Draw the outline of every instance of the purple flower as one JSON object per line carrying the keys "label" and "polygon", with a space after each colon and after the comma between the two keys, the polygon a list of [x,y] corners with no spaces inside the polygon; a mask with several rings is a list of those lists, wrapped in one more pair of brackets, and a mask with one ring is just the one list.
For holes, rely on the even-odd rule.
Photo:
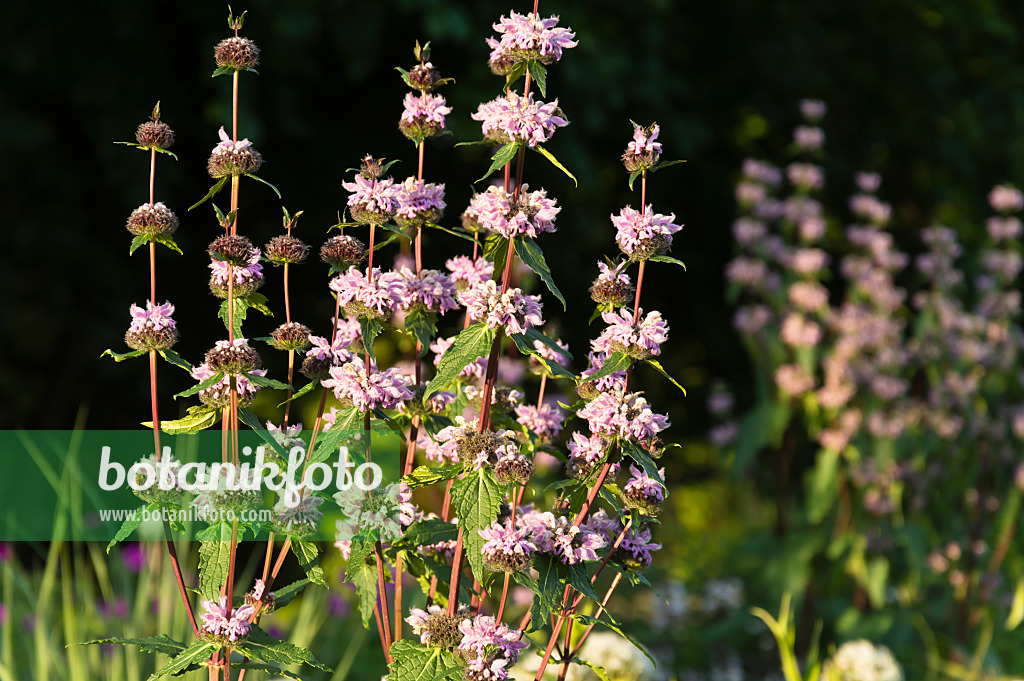
{"label": "purple flower", "polygon": [[600,394],[578,412],[578,416],[587,420],[592,433],[614,437],[631,438],[641,442],[646,442],[651,440],[670,425],[666,416],[654,413],[640,393],[623,394],[606,392]]}
{"label": "purple flower", "polygon": [[[600,392],[616,391],[620,392],[624,389],[625,383],[625,370],[612,373],[600,378],[593,382],[595,389]],[[581,378],[584,380],[601,369],[608,356],[606,353],[595,353],[591,352],[588,357],[590,366],[582,373]]]}
{"label": "purple flower", "polygon": [[659,478],[651,478],[647,473],[636,468],[630,464],[630,473],[632,477],[626,484],[623,489],[624,494],[631,490],[657,499],[662,502],[664,498],[663,488],[664,468],[658,470]]}
{"label": "purple flower", "polygon": [[248,635],[251,625],[248,619],[255,613],[252,605],[242,605],[235,609],[228,615],[229,608],[226,596],[221,596],[218,602],[211,600],[202,601],[202,606],[207,611],[200,615],[202,631],[235,642]]}
{"label": "purple flower", "polygon": [[645,127],[634,124],[633,140],[627,144],[627,148],[628,152],[639,156],[646,153],[651,154],[660,154],[662,151],[662,144],[654,141],[660,133],[660,127],[656,124],[652,125],[649,132]]}
{"label": "purple flower", "polygon": [[124,545],[121,552],[121,559],[123,564],[128,571],[138,575],[145,563],[145,554],[140,543],[129,543]]}
{"label": "purple flower", "polygon": [[592,435],[588,437],[579,432],[572,432],[572,439],[567,446],[571,457],[575,459],[579,459],[590,464],[594,464],[603,458],[608,450],[608,444],[606,440],[599,435]]}
{"label": "purple flower", "polygon": [[353,357],[350,361],[339,367],[330,368],[330,378],[322,381],[324,387],[333,389],[335,397],[344,404],[349,404],[364,412],[379,409],[393,409],[402,401],[411,399],[413,394],[408,381],[397,369],[389,368],[382,372],[377,371],[376,363],[372,359],[368,370],[361,357]]}
{"label": "purple flower", "polygon": [[346,348],[352,343],[346,335],[339,333],[333,345],[325,338],[311,335],[309,338],[311,345],[305,356],[308,358],[314,358],[318,360],[328,362],[334,365],[339,365],[349,360],[353,356]]}
{"label": "purple flower", "polygon": [[874,193],[879,189],[881,182],[881,177],[878,173],[859,172],[855,174],[855,182],[861,191],[867,193]]}
{"label": "purple flower", "polygon": [[823,118],[827,110],[826,104],[819,100],[804,99],[799,102],[799,108],[802,115],[811,122],[815,122]]}
{"label": "purple flower", "polygon": [[824,185],[824,172],[822,168],[813,164],[801,163],[793,163],[788,166],[786,170],[788,181],[800,190],[812,190],[821,189]]}
{"label": "purple flower", "polygon": [[566,414],[560,408],[547,404],[542,404],[539,408],[532,405],[519,406],[514,409],[519,423],[535,433],[541,441],[546,441],[557,437],[563,426],[563,422]]}
{"label": "purple flower", "polygon": [[815,275],[823,269],[829,262],[829,256],[825,251],[815,248],[799,249],[791,255],[787,264],[789,269],[798,274],[803,275]]}
{"label": "purple flower", "polygon": [[651,532],[649,528],[645,528],[638,533],[634,530],[627,532],[620,544],[618,550],[623,553],[629,554],[634,561],[640,564],[641,567],[648,567],[652,562],[652,558],[651,553],[662,548],[660,544],[654,543],[651,539]]}
{"label": "purple flower", "polygon": [[425,269],[419,275],[407,268],[403,268],[400,272],[402,287],[398,303],[398,307],[405,310],[411,309],[424,311],[436,314],[442,314],[457,307],[455,297],[456,289],[451,277],[437,270]]}
{"label": "purple flower", "polygon": [[532,95],[524,98],[510,90],[506,95],[501,95],[494,100],[481,104],[471,118],[481,122],[483,134],[486,138],[501,144],[513,142],[525,144],[531,148],[549,140],[557,128],[568,125],[568,121],[560,116],[557,101],[546,103],[539,101],[535,102]]}
{"label": "purple flower", "polygon": [[465,256],[458,256],[446,261],[446,267],[451,273],[451,277],[457,289],[461,290],[466,288],[470,288],[483,283],[490,279],[493,273],[493,263],[482,257],[475,259]]}
{"label": "purple flower", "polygon": [[252,247],[247,266],[231,266],[226,260],[211,260],[209,265],[212,280],[217,284],[224,287],[228,285],[229,277],[233,274],[235,287],[260,282],[263,278],[263,269],[260,263],[260,250]]}
{"label": "purple flower", "polygon": [[366,271],[351,267],[331,280],[329,287],[338,293],[339,304],[345,307],[347,312],[355,316],[370,315],[379,318],[389,318],[402,299],[403,279],[401,275],[389,272],[382,274],[380,268],[374,268],[371,277],[367,277]]}
{"label": "purple flower", "polygon": [[252,146],[251,142],[246,138],[235,143],[227,134],[223,125],[219,131],[220,142],[214,148],[211,153],[215,154],[222,153],[229,153],[246,149]]}
{"label": "purple flower", "polygon": [[496,621],[494,617],[483,615],[479,615],[472,619],[465,619],[459,624],[459,629],[462,633],[462,639],[458,646],[459,650],[475,651],[478,656],[485,657],[496,647],[503,657],[514,663],[518,658],[520,651],[528,647],[529,642],[521,640],[521,631],[513,630],[501,623]]}
{"label": "purple flower", "polygon": [[813,389],[815,384],[814,378],[807,373],[798,364],[788,364],[779,367],[775,372],[774,378],[779,389],[782,394],[788,396],[799,397]]}
{"label": "purple flower", "polygon": [[458,292],[458,301],[466,306],[468,315],[472,321],[481,321],[493,329],[503,328],[507,335],[522,333],[531,328],[543,325],[544,321],[541,316],[542,306],[539,296],[526,295],[518,288],[506,290],[503,294],[498,289],[497,283],[491,279],[479,286]]}
{"label": "purple flower", "polygon": [[[219,406],[225,406],[230,403],[230,384],[231,376],[225,375],[220,381],[200,392],[200,398],[204,403]],[[239,402],[242,406],[249,404],[254,399],[260,388],[254,384],[243,374],[236,374],[234,378]],[[194,379],[201,382],[216,375],[205,362],[200,365],[196,365],[190,373]],[[266,369],[255,369],[248,373],[260,376],[266,376]]]}
{"label": "purple flower", "polygon": [[658,311],[652,311],[637,324],[633,323],[633,314],[624,307],[619,313],[612,311],[602,313],[602,318],[608,326],[592,343],[592,351],[603,353],[623,352],[633,357],[644,358],[660,355],[660,345],[667,340],[669,327]]}
{"label": "purple flower", "polygon": [[741,173],[744,177],[771,186],[776,186],[780,184],[782,180],[782,175],[780,170],[774,166],[768,163],[754,159],[747,159],[743,161]]}
{"label": "purple flower", "polygon": [[486,541],[481,549],[485,561],[490,565],[507,572],[517,572],[527,567],[537,547],[529,538],[531,534],[530,528],[525,527],[515,528],[510,518],[505,524],[495,522],[487,528],[478,531],[480,536]]}
{"label": "purple flower", "polygon": [[649,204],[643,214],[628,206],[622,210],[618,216],[612,215],[611,220],[617,231],[616,236],[616,242],[624,254],[631,255],[646,247],[653,240],[659,237],[670,246],[672,241],[671,235],[679,231],[682,227],[671,222],[675,219],[675,214],[665,215],[653,213],[652,208]]}
{"label": "purple flower", "polygon": [[561,516],[556,518],[554,524],[545,540],[540,546],[541,550],[559,557],[565,563],[570,565],[587,561],[597,560],[596,550],[607,546],[607,541],[602,534],[572,525],[567,518]]}
{"label": "purple flower", "polygon": [[468,422],[458,415],[455,425],[445,427],[437,433],[436,439],[440,446],[440,452],[443,457],[454,462],[463,461],[470,462],[478,470],[493,464],[503,456],[517,453],[518,447],[515,441],[515,433],[507,430],[489,431],[479,432],[476,419]]}
{"label": "purple flower", "polygon": [[[560,353],[545,343],[539,340],[533,340],[533,346],[536,352],[537,356],[531,355],[529,359],[530,365],[536,369],[540,369],[541,363],[538,358],[542,359],[550,365],[555,365],[563,368],[568,367],[569,359],[565,354]],[[568,351],[568,345],[556,338],[555,343],[564,350]]]}
{"label": "purple flower", "polygon": [[492,49],[489,60],[493,68],[501,71],[519,62],[534,59],[546,64],[561,60],[563,50],[577,46],[575,35],[571,30],[557,27],[558,17],[553,15],[546,19],[540,19],[538,14],[532,13],[524,15],[511,10],[509,17],[502,16],[497,24],[493,24],[493,29],[500,34],[499,39],[488,38],[486,43]]}
{"label": "purple flower", "polygon": [[445,192],[445,184],[427,183],[414,177],[409,177],[401,184],[394,187],[394,194],[397,204],[395,212],[395,218],[401,226],[418,225],[436,222],[443,214],[446,204],[444,200]]}
{"label": "purple flower", "polygon": [[428,620],[433,616],[443,615],[446,611],[442,606],[436,605],[431,605],[425,610],[416,607],[410,608],[410,614],[405,620],[411,627],[414,634],[420,636],[420,643],[424,645],[429,645],[433,633],[429,631]]}
{"label": "purple flower", "polygon": [[351,193],[347,201],[350,210],[354,219],[361,222],[380,224],[387,222],[398,208],[395,188],[391,178],[381,179],[367,177],[361,174],[357,174],[352,182],[342,182],[342,187]]}
{"label": "purple flower", "polygon": [[452,112],[451,107],[447,106],[444,96],[430,94],[423,92],[418,95],[410,92],[406,94],[403,103],[404,109],[400,119],[400,125],[404,130],[408,130],[413,133],[412,137],[437,135],[445,129],[445,116]]}
{"label": "purple flower", "polygon": [[800,149],[806,151],[812,151],[820,148],[824,145],[825,135],[821,128],[812,126],[798,126],[794,132],[794,144]]}
{"label": "purple flower", "polygon": [[1022,192],[1011,185],[997,185],[990,192],[988,196],[988,200],[992,209],[998,212],[1005,213],[1015,212],[1024,209],[1024,195]]}
{"label": "purple flower", "polygon": [[485,192],[477,193],[471,200],[470,207],[482,227],[510,239],[523,235],[535,238],[540,233],[556,231],[554,221],[561,208],[556,207],[555,199],[548,199],[544,189],[533,192],[525,191],[529,188],[525,184],[517,202],[501,187],[491,186]]}
{"label": "purple flower", "polygon": [[145,310],[134,304],[130,308],[132,320],[128,331],[137,333],[148,330],[158,331],[167,328],[173,328],[177,325],[171,316],[174,312],[174,306],[168,301],[161,305],[154,306],[152,301],[147,301]]}

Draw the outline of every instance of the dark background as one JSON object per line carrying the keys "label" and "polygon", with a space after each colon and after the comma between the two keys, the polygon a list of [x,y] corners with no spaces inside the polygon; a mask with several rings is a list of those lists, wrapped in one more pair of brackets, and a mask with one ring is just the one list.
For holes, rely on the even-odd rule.
{"label": "dark background", "polygon": [[[741,0],[542,2],[541,15],[557,13],[581,43],[550,71],[548,86],[572,122],[547,145],[579,178],[580,188],[533,154],[526,163],[527,182],[547,189],[563,206],[558,232],[541,240],[570,311],[559,316],[562,333],[581,359],[590,336],[588,288],[598,257],[615,249],[609,214],[638,203],[617,160],[631,134],[630,120],[661,123],[666,160],[685,157],[689,162],[652,176],[648,197],[657,212],[674,213],[685,226],[672,253],[690,268],[652,267],[644,289],[644,308],[661,308],[673,328],[664,365],[691,389],[686,400],[661,381],[644,381],[650,399],[675,422],[675,439],[694,439],[705,432],[704,397],[709,378],[722,375],[743,390],[749,371],[723,299],[722,271],[731,251],[732,183],[745,155],[780,156],[798,119],[795,103],[806,96],[827,101],[828,200],[842,207],[858,168],[884,172],[883,197],[895,204],[893,229],[906,248],[917,248],[916,231],[937,219],[964,232],[968,244],[980,228],[987,188],[1022,175],[1024,106],[1020,2],[884,0],[843,3]],[[157,100],[177,136],[178,162],[158,156],[157,197],[179,214],[181,255],[158,250],[158,300],[171,299],[183,338],[176,350],[193,362],[224,333],[208,290],[205,246],[218,231],[209,205],[186,211],[212,184],[204,169],[220,125],[230,126],[230,77],[211,79],[213,45],[227,35],[224,4],[197,2],[5,3],[0,35],[0,189],[3,222],[0,256],[0,428],[69,428],[84,405],[91,428],[130,428],[149,416],[145,360],[119,364],[98,357],[106,347],[122,352],[129,305],[148,296],[148,264],[143,249],[129,259],[125,219],[148,195],[148,155],[111,142],[130,140]],[[240,130],[266,157],[260,175],[280,188],[290,211],[305,210],[296,235],[318,247],[346,201],[340,183],[364,153],[404,160],[392,170],[397,178],[415,173],[415,149],[396,131],[405,89],[393,66],[411,67],[414,39],[433,41],[433,63],[458,82],[446,89],[453,135],[427,149],[426,178],[448,183],[448,223],[454,225],[487,161],[482,148],[453,148],[452,142],[479,139],[479,125],[468,118],[480,102],[495,97],[502,83],[485,68],[490,24],[511,8],[503,2],[442,0],[347,2],[253,0],[233,7],[250,10],[243,33],[262,48],[260,75],[242,75]],[[293,316],[323,333],[330,313],[324,266],[312,259],[295,272]],[[280,201],[263,185],[242,183],[240,228],[260,246],[280,230]],[[266,292],[280,319],[247,321],[247,336],[266,335],[283,317],[279,270],[268,267]],[[183,371],[161,368],[162,410],[166,417],[185,407],[167,396],[192,384]],[[425,248],[427,266],[439,267],[466,243],[431,234]],[[281,356],[267,362],[279,377],[284,370]],[[546,311],[553,317],[558,303],[546,295]]]}

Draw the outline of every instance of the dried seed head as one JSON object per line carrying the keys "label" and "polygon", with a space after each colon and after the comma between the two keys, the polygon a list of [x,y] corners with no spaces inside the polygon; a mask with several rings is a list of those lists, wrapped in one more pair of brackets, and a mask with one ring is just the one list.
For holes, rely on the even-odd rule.
{"label": "dried seed head", "polygon": [[401,133],[407,138],[416,141],[421,139],[434,137],[440,134],[444,131],[444,123],[434,120],[428,120],[424,117],[418,117],[411,121],[400,119],[398,127]]}
{"label": "dried seed head", "polygon": [[258,65],[260,51],[253,41],[240,37],[230,37],[217,44],[215,48],[215,60],[218,67],[232,68],[238,70],[251,69]]}
{"label": "dried seed head", "polygon": [[252,256],[253,244],[248,238],[238,235],[220,235],[208,246],[208,254],[215,259],[224,261],[234,266],[247,267]]}
{"label": "dried seed head", "polygon": [[253,348],[243,339],[237,339],[232,343],[221,341],[213,348],[206,353],[205,360],[211,371],[218,373],[230,374],[247,373],[262,367],[261,359],[257,351]]}
{"label": "dried seed head", "polygon": [[158,330],[151,327],[147,327],[139,331],[128,331],[125,335],[125,343],[134,350],[165,350],[171,348],[179,339],[179,331],[174,327],[166,327]]}
{"label": "dried seed head", "polygon": [[364,244],[357,238],[343,234],[328,239],[321,248],[320,255],[322,261],[328,264],[334,269],[346,270],[351,266],[360,264],[366,257],[367,250]]}
{"label": "dried seed head", "polygon": [[208,172],[214,178],[255,173],[263,163],[263,159],[259,152],[250,144],[239,144],[230,148],[218,145],[208,160]]}
{"label": "dried seed head", "polygon": [[384,158],[377,158],[367,155],[361,161],[359,172],[365,177],[372,179],[378,179],[383,175],[384,169]]}
{"label": "dried seed head", "polygon": [[524,455],[518,454],[502,456],[495,465],[494,470],[495,477],[500,484],[509,484],[513,483],[522,484],[526,484],[531,479],[534,472],[534,463]]}
{"label": "dried seed head", "polygon": [[275,329],[271,334],[275,347],[282,350],[292,350],[301,351],[310,346],[309,336],[311,331],[307,326],[296,322],[290,322],[282,325]]}
{"label": "dried seed head", "polygon": [[305,261],[310,247],[295,237],[286,234],[275,237],[268,242],[263,250],[267,259],[278,265],[289,264],[298,264]]}
{"label": "dried seed head", "polygon": [[635,288],[631,284],[627,284],[620,281],[599,277],[590,288],[590,293],[592,298],[596,303],[618,307],[626,304],[633,299]]}
{"label": "dried seed head", "polygon": [[641,240],[632,253],[627,255],[631,261],[636,262],[645,261],[654,256],[667,254],[671,246],[671,237],[667,235],[655,233],[651,238]]}
{"label": "dried seed head", "polygon": [[136,139],[139,145],[144,147],[153,148],[168,149],[174,144],[175,138],[173,130],[165,123],[156,120],[152,120],[139,125],[136,132]]}
{"label": "dried seed head", "polygon": [[161,202],[153,204],[144,204],[132,212],[128,219],[126,227],[133,235],[139,236],[143,235],[168,236],[174,233],[178,227],[179,221],[175,214]]}

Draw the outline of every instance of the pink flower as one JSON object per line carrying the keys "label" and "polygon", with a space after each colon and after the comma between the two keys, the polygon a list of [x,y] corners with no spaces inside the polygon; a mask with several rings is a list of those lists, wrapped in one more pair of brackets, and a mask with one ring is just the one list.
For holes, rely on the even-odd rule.
{"label": "pink flower", "polygon": [[799,108],[802,115],[811,122],[815,122],[823,118],[827,110],[825,103],[819,100],[804,99],[799,102]]}
{"label": "pink flower", "polygon": [[646,400],[638,393],[626,394],[603,392],[578,411],[578,416],[587,420],[592,433],[613,437],[632,438],[642,442],[649,441],[670,425],[666,416],[653,413]]}
{"label": "pink flower", "polygon": [[502,95],[491,101],[481,104],[471,118],[481,122],[484,136],[498,143],[505,144],[512,142],[520,143],[533,147],[550,139],[557,128],[568,125],[568,121],[560,116],[556,99],[553,103],[535,102],[532,95],[523,98],[511,90],[506,95]]}
{"label": "pink flower", "polygon": [[233,271],[234,284],[238,286],[263,279],[263,270],[260,262],[260,249],[252,248],[246,266],[237,266],[231,267],[227,261],[221,260],[211,260],[209,266],[214,282],[226,287],[228,285],[229,271]]}
{"label": "pink flower", "polygon": [[445,97],[438,95],[428,94],[418,95],[411,92],[406,95],[403,101],[404,110],[400,120],[408,124],[423,125],[429,123],[439,124],[440,130],[445,128],[445,116],[451,113],[452,109],[446,105]]}
{"label": "pink flower", "polygon": [[801,163],[793,163],[786,168],[788,181],[798,188],[804,190],[813,190],[822,188],[824,185],[824,172],[822,168],[813,164]]}
{"label": "pink flower", "polygon": [[482,227],[510,239],[523,235],[535,238],[540,233],[555,231],[555,218],[561,210],[553,199],[548,199],[544,189],[533,192],[525,191],[529,188],[525,184],[517,202],[500,187],[491,186],[484,192],[476,194],[471,201],[470,208],[476,215]]}
{"label": "pink flower", "polygon": [[490,279],[493,273],[493,263],[482,257],[475,260],[467,256],[457,256],[446,261],[446,267],[451,273],[451,277],[458,289],[471,288]]}
{"label": "pink flower", "polygon": [[616,242],[625,254],[631,255],[640,247],[657,235],[669,238],[667,243],[671,244],[671,235],[679,231],[682,227],[671,222],[675,219],[675,214],[665,215],[653,213],[651,206],[647,206],[646,211],[642,214],[628,206],[622,210],[618,216],[612,215],[611,220],[617,231]]}
{"label": "pink flower", "polygon": [[352,182],[342,182],[342,187],[351,193],[348,199],[347,203],[354,218],[359,221],[382,224],[391,218],[398,206],[392,178],[382,179],[370,178],[358,173]]}
{"label": "pink flower", "polygon": [[881,182],[881,177],[878,173],[859,172],[855,174],[855,182],[861,191],[867,193],[874,193],[879,189]]}
{"label": "pink flower", "polygon": [[364,314],[371,313],[383,318],[390,316],[401,301],[403,286],[402,277],[395,273],[382,274],[380,268],[373,268],[372,276],[368,279],[366,271],[352,266],[347,272],[340,274],[330,281],[329,287],[338,293],[338,298],[342,306],[347,306],[351,303],[356,303],[361,309],[356,311]]}
{"label": "pink flower", "polygon": [[507,335],[523,333],[528,329],[543,325],[544,321],[541,316],[542,306],[539,296],[526,295],[518,288],[508,290],[501,294],[496,283],[492,279],[474,288],[458,292],[458,300],[466,307],[468,316],[474,321],[481,321],[492,329],[503,328]]}
{"label": "pink flower", "polygon": [[658,470],[660,478],[653,478],[647,475],[647,473],[636,468],[631,463],[629,471],[632,477],[626,484],[623,489],[623,494],[632,491],[662,501],[664,500],[664,468]]}
{"label": "pink flower", "polygon": [[660,550],[661,545],[653,542],[651,539],[651,532],[649,528],[645,528],[638,533],[634,530],[627,532],[619,546],[619,551],[625,552],[630,554],[634,560],[644,567],[649,566],[652,562],[651,552]]}
{"label": "pink flower", "polygon": [[501,17],[498,23],[493,25],[493,29],[500,34],[500,39],[488,38],[486,43],[492,49],[489,60],[492,64],[514,63],[528,59],[547,58],[540,60],[546,63],[561,60],[562,51],[576,46],[575,35],[571,30],[557,27],[558,17],[553,15],[543,21],[537,14],[531,13],[524,15],[511,10],[509,17]]}
{"label": "pink flower", "polygon": [[402,401],[411,399],[413,394],[408,381],[397,369],[390,368],[382,372],[377,371],[376,363],[371,361],[368,370],[361,357],[353,357],[349,362],[339,367],[331,367],[330,372],[331,378],[321,381],[324,387],[333,389],[336,398],[365,412],[377,409],[393,409]]}
{"label": "pink flower", "polygon": [[456,290],[454,284],[449,276],[436,270],[425,269],[417,276],[415,272],[407,268],[403,268],[399,273],[401,277],[401,289],[397,307],[406,310],[417,309],[436,314],[442,314],[457,307],[455,299]]}
{"label": "pink flower", "polygon": [[989,192],[988,199],[993,210],[1004,213],[1016,212],[1024,209],[1024,194],[1019,190],[1012,186],[1013,185],[997,185]]}
{"label": "pink flower", "polygon": [[658,311],[652,311],[637,324],[633,323],[633,313],[624,307],[619,313],[612,311],[602,313],[602,318],[608,326],[592,343],[592,350],[609,354],[613,352],[623,352],[638,357],[646,357],[660,355],[660,345],[667,340],[669,327]]}
{"label": "pink flower", "polygon": [[530,404],[516,407],[515,411],[518,422],[536,434],[541,441],[549,440],[557,436],[561,430],[566,414],[560,408],[547,404],[542,404],[539,408]]}
{"label": "pink flower", "polygon": [[227,135],[224,127],[222,126],[219,131],[220,142],[214,148],[211,153],[216,154],[230,153],[247,149],[253,145],[248,139],[239,140],[238,142],[234,142],[231,137]]}
{"label": "pink flower", "polygon": [[627,148],[628,152],[638,155],[646,153],[660,154],[662,151],[662,144],[654,141],[660,133],[660,126],[654,123],[649,134],[644,127],[638,125],[634,125],[634,129],[633,140],[627,144]]}
{"label": "pink flower", "polygon": [[130,332],[141,332],[147,330],[157,331],[167,328],[173,328],[177,325],[171,316],[174,312],[174,306],[168,301],[161,305],[154,306],[152,301],[147,301],[145,310],[134,304],[131,305],[130,310],[132,321],[129,327]]}
{"label": "pink flower", "polygon": [[821,128],[810,126],[798,126],[794,132],[794,143],[800,150],[811,151],[821,148],[824,144],[825,136]]}
{"label": "pink flower", "polygon": [[529,528],[524,527],[516,529],[510,520],[504,524],[495,522],[485,529],[478,531],[479,535],[486,541],[481,550],[486,560],[497,563],[505,556],[517,556],[530,557],[537,549],[536,545],[529,540],[530,532]]}
{"label": "pink flower", "polygon": [[[593,382],[595,388],[601,392],[615,391],[620,392],[624,389],[625,381],[625,370],[612,373],[598,379]],[[603,367],[608,355],[605,353],[590,353],[588,357],[590,365],[582,374],[581,377],[584,381]]]}
{"label": "pink flower", "polygon": [[427,183],[410,176],[401,184],[394,187],[394,194],[397,204],[395,215],[396,219],[410,223],[418,221],[435,222],[443,214],[446,204],[444,200],[445,192],[445,184]]}
{"label": "pink flower", "polygon": [[211,635],[226,637],[230,642],[235,642],[248,635],[251,625],[248,619],[255,613],[252,605],[242,605],[236,608],[228,615],[229,609],[226,596],[221,596],[218,602],[211,600],[206,600],[201,603],[206,612],[200,615],[202,631]]}
{"label": "pink flower", "polygon": [[566,517],[557,517],[540,549],[546,553],[550,553],[560,558],[562,562],[570,565],[597,559],[596,550],[605,547],[607,543],[606,538],[600,533],[572,525]]}

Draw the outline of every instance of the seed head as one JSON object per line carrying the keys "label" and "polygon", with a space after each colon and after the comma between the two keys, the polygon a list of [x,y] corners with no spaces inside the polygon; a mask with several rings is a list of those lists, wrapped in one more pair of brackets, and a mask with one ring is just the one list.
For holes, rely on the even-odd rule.
{"label": "seed head", "polygon": [[311,380],[320,381],[330,378],[330,370],[335,364],[331,357],[318,357],[315,355],[307,355],[301,366],[300,370],[302,374]]}
{"label": "seed head", "polygon": [[276,348],[283,350],[293,350],[300,351],[310,346],[309,336],[311,331],[307,326],[296,322],[289,322],[280,326],[271,333],[273,344]]}
{"label": "seed head", "polygon": [[430,63],[426,62],[417,65],[410,70],[408,74],[409,81],[412,86],[417,89],[426,92],[432,91],[441,79],[439,71]]}
{"label": "seed head", "polygon": [[262,366],[261,358],[256,350],[249,346],[246,339],[236,339],[232,342],[226,341],[218,341],[214,348],[206,353],[205,362],[213,373],[235,374],[242,373],[248,373]]}
{"label": "seed head", "polygon": [[[256,291],[264,284],[264,277],[260,276],[247,279],[241,282],[236,282],[233,287],[233,293],[236,298],[241,297],[245,297]],[[211,275],[209,286],[212,294],[221,299],[227,299],[229,295],[229,289],[226,281],[220,281],[215,275]]]}
{"label": "seed head", "polygon": [[298,264],[305,261],[310,247],[296,237],[286,234],[272,238],[265,246],[264,253],[267,259],[278,265],[289,264]]}
{"label": "seed head", "polygon": [[126,227],[133,235],[139,236],[143,235],[168,236],[172,234],[177,230],[179,222],[175,214],[161,202],[153,204],[144,204],[132,212],[128,219]]}
{"label": "seed head", "polygon": [[125,335],[125,343],[134,350],[146,351],[151,350],[166,350],[176,344],[180,336],[176,327],[168,327],[157,330],[149,327],[136,331],[129,330]]}
{"label": "seed head", "polygon": [[636,262],[647,260],[654,256],[666,254],[670,249],[672,241],[670,236],[662,234],[656,233],[652,236],[645,239],[641,239],[629,255],[630,260]]}
{"label": "seed head", "polygon": [[516,453],[516,454],[502,456],[495,465],[494,469],[495,477],[500,484],[509,484],[513,483],[522,484],[526,484],[531,479],[534,472],[534,463],[524,455]]}
{"label": "seed head", "polygon": [[220,235],[208,246],[208,253],[215,259],[223,261],[237,267],[247,266],[251,257],[253,246],[252,242],[246,237],[238,235]]}
{"label": "seed head", "polygon": [[215,48],[215,60],[218,67],[224,67],[239,70],[251,69],[258,65],[260,50],[251,39],[239,37],[230,37],[217,44]]}
{"label": "seed head", "polygon": [[384,158],[375,158],[368,154],[361,160],[359,172],[365,177],[372,179],[378,179],[383,175],[384,169]]}
{"label": "seed head", "polygon": [[610,304],[616,307],[623,306],[632,299],[636,289],[632,285],[616,280],[612,280],[605,278],[598,278],[590,288],[590,293],[592,298],[596,303],[606,305]]}
{"label": "seed head", "polygon": [[145,147],[150,148],[169,149],[174,143],[175,139],[175,135],[173,131],[167,124],[157,120],[152,120],[139,125],[136,132],[136,139],[139,145]]}
{"label": "seed head", "polygon": [[343,234],[328,239],[321,248],[320,254],[321,260],[337,270],[345,270],[352,266],[358,265],[366,258],[367,250],[364,244],[357,238]]}

